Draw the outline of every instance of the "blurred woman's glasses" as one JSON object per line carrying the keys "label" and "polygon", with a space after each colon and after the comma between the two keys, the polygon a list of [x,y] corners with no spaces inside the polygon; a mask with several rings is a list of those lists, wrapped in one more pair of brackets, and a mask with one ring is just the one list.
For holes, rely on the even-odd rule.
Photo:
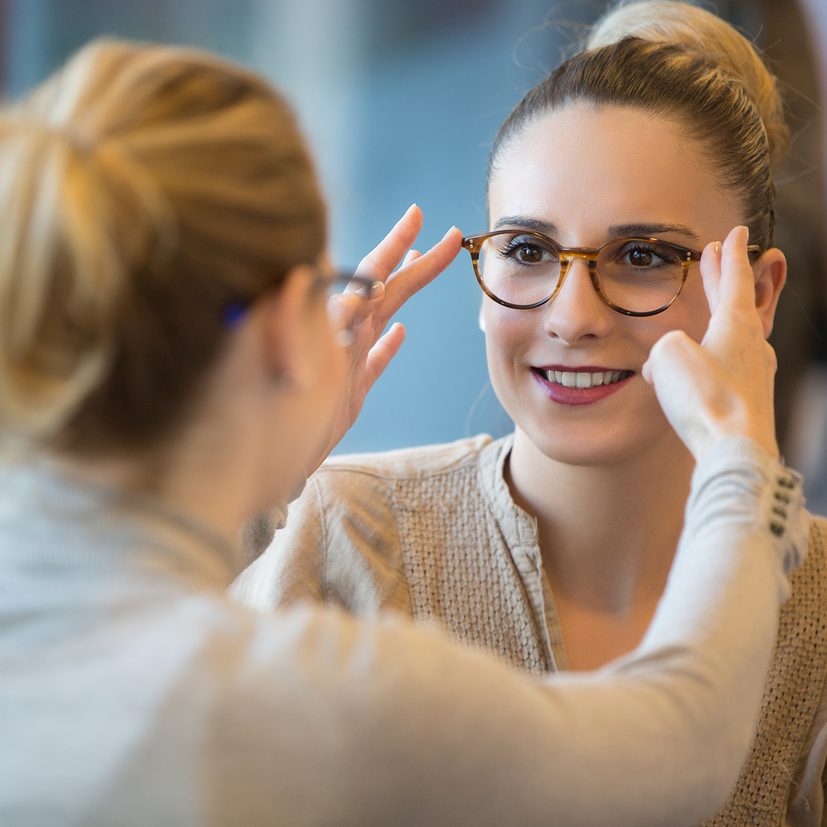
{"label": "blurred woman's glasses", "polygon": [[[312,288],[326,290],[328,297],[327,305],[336,331],[337,342],[346,346],[352,342],[355,330],[362,318],[360,311],[365,303],[376,297],[383,283],[348,272],[329,274],[318,271]],[[222,321],[225,327],[230,328],[236,327],[246,316],[252,300],[234,301],[222,310]]]}
{"label": "blurred woman's glasses", "polygon": [[[532,309],[551,301],[559,292],[573,261],[578,258],[586,260],[592,285],[603,302],[617,312],[630,316],[644,317],[664,312],[677,298],[683,289],[690,264],[700,260],[701,252],[655,238],[623,238],[612,240],[596,248],[566,248],[542,233],[526,230],[499,230],[463,238],[462,244],[470,253],[476,277],[483,291],[495,302],[514,309]],[[760,252],[760,247],[751,244],[747,249],[754,254]]]}
{"label": "blurred woman's glasses", "polygon": [[360,298],[368,301],[375,297],[381,283],[375,280],[344,271],[329,275],[320,273],[318,277],[318,284],[326,286],[329,297],[346,294],[354,294]]}
{"label": "blurred woman's glasses", "polygon": [[361,311],[366,303],[375,298],[382,286],[382,282],[347,272],[339,272],[332,275],[319,273],[317,285],[326,288],[328,295],[328,308],[335,330],[337,343],[346,347],[353,343],[355,336],[355,330],[363,317]]}

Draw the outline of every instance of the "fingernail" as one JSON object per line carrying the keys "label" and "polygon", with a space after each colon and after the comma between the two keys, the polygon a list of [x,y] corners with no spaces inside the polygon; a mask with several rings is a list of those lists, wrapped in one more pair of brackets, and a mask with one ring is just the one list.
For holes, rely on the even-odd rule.
{"label": "fingernail", "polygon": [[452,225],[443,237],[443,241],[444,240],[458,229],[455,225]]}
{"label": "fingernail", "polygon": [[722,243],[719,241],[715,241],[712,246],[714,252],[718,257],[721,253],[722,249]]}

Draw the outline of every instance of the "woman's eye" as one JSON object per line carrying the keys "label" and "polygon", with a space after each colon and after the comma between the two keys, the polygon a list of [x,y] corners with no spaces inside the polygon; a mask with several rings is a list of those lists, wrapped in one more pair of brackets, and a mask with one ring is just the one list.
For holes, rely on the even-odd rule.
{"label": "woman's eye", "polygon": [[553,252],[541,244],[521,238],[515,237],[505,242],[499,251],[501,256],[523,265],[535,265],[551,261],[554,257]]}
{"label": "woman's eye", "polygon": [[648,269],[669,266],[679,262],[674,251],[665,246],[657,245],[636,245],[624,248],[619,259],[622,264],[635,268],[644,268]]}
{"label": "woman's eye", "polygon": [[635,249],[628,252],[628,259],[630,264],[636,267],[647,267],[652,265],[655,258],[654,254],[651,250]]}
{"label": "woman's eye", "polygon": [[517,247],[513,254],[524,263],[531,264],[538,263],[543,260],[543,250],[535,245],[524,244]]}

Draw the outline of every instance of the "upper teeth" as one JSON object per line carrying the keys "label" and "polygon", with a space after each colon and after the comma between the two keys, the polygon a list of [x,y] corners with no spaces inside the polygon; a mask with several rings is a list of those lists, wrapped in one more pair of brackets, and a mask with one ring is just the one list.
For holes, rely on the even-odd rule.
{"label": "upper teeth", "polygon": [[619,381],[627,375],[627,371],[583,372],[547,370],[543,372],[547,380],[571,388],[588,388],[596,386],[612,384]]}

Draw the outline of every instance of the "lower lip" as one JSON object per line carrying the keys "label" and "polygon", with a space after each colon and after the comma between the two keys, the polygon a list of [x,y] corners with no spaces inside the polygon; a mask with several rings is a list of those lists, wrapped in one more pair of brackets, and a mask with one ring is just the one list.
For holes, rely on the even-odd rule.
{"label": "lower lip", "polygon": [[590,405],[600,401],[614,394],[624,387],[634,377],[634,373],[620,381],[607,385],[596,386],[589,388],[572,388],[551,382],[536,370],[532,369],[532,374],[547,397],[553,401],[560,404],[574,406]]}

